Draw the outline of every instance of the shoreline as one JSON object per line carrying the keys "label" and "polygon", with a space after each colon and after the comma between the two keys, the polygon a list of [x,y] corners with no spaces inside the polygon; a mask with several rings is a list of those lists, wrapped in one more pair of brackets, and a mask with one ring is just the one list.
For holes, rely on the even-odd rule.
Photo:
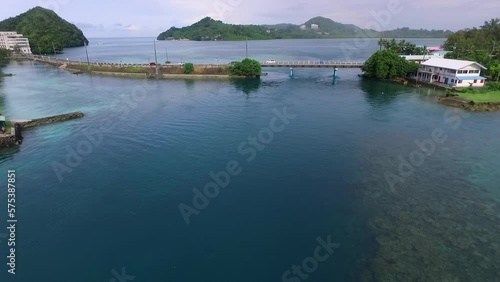
{"label": "shoreline", "polygon": [[[75,68],[76,65],[68,65],[64,64],[60,65],[49,62],[45,62],[48,64],[77,75],[82,74],[91,74],[113,77],[143,79],[189,79],[236,79],[257,78],[255,77],[248,77],[236,76],[228,74],[228,67],[226,66],[209,67],[205,68],[195,69],[195,72],[187,74],[183,73],[181,68],[177,67],[160,67],[157,75],[155,68],[144,68],[141,70],[135,72],[127,71],[126,67],[113,68],[113,70],[107,71],[105,67],[98,70],[93,70],[91,65],[90,71],[86,65],[79,65]],[[202,73],[205,72],[212,72],[210,71],[221,72],[223,73]],[[164,73],[171,71],[175,73]],[[267,75],[263,73],[261,76]]]}
{"label": "shoreline", "polygon": [[[475,102],[471,100],[464,98],[452,95],[447,94],[446,96],[437,96],[437,103],[448,106],[453,107],[461,108],[468,111],[473,112],[491,112],[500,111],[500,102]],[[385,82],[389,82],[415,88],[425,87],[431,89],[450,90],[449,87],[419,81],[409,78],[404,78],[384,79],[380,80],[376,79],[368,78],[362,75],[360,77],[363,79]]]}
{"label": "shoreline", "polygon": [[[95,71],[87,72],[82,72],[78,70],[70,69],[65,68],[71,73],[76,74],[88,74],[92,75],[92,74],[104,76],[123,78],[146,79],[152,79],[156,78],[156,74],[146,73],[138,73],[116,72]],[[158,79],[213,79],[211,78],[217,79],[240,78],[237,77],[226,75],[198,74],[158,74]]]}

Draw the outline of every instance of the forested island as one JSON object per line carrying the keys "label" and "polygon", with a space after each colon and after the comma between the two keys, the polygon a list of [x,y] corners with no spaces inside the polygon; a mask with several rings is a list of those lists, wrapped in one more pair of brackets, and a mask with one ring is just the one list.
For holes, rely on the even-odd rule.
{"label": "forested island", "polygon": [[35,7],[20,15],[6,19],[0,22],[0,31],[15,31],[22,34],[29,39],[31,49],[34,54],[47,54],[61,51],[66,47],[74,47],[83,46],[89,43],[87,39],[79,28],[58,16],[54,11],[40,7]]}
{"label": "forested island", "polygon": [[363,29],[355,25],[339,23],[327,18],[321,17],[316,17],[301,25],[289,24],[265,25],[239,25],[227,24],[209,17],[207,17],[190,26],[181,28],[173,27],[157,36],[157,40],[173,40],[186,39],[198,41],[203,41],[226,40],[224,41],[239,40],[296,39],[330,38],[379,37],[414,38],[445,38],[453,32],[449,30],[430,30],[402,28],[394,30],[380,32],[369,29]]}

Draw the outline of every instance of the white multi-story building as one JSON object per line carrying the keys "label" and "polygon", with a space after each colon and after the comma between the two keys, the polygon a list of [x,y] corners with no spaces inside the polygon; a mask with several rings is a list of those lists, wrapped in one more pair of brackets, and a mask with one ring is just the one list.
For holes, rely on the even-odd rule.
{"label": "white multi-story building", "polygon": [[24,35],[20,34],[16,33],[18,32],[0,32],[0,48],[6,49],[14,51],[18,50],[22,53],[27,54],[32,54],[28,38],[22,36]]}
{"label": "white multi-story building", "polygon": [[311,24],[311,29],[317,30],[318,28],[319,30],[319,25],[317,24]]}
{"label": "white multi-story building", "polygon": [[467,87],[471,86],[476,87],[480,87],[484,86],[486,78],[481,76],[480,77],[481,71],[487,69],[478,63],[477,62],[439,58],[433,58],[421,63],[420,68],[415,78],[418,80],[430,83],[438,83],[458,87]]}

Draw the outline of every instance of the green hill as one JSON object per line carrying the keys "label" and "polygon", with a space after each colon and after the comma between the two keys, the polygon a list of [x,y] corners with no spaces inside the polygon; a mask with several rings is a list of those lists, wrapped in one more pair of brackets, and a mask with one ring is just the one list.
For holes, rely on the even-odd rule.
{"label": "green hill", "polygon": [[243,40],[247,39],[252,40],[277,39],[336,38],[375,37],[396,37],[400,38],[417,37],[427,37],[443,38],[452,33],[451,31],[419,30],[414,30],[407,28],[398,29],[390,31],[379,32],[374,30],[363,29],[355,25],[339,23],[327,18],[321,17],[317,17],[313,18],[301,25],[289,24],[286,23],[273,25],[238,25],[228,24],[207,17],[190,26],[181,28],[172,27],[158,36],[158,40],[178,39],[185,38],[197,41],[228,40]]}
{"label": "green hill", "polygon": [[74,25],[59,17],[56,13],[51,10],[40,7],[35,7],[22,14],[15,17],[9,18],[0,22],[0,31],[15,31],[24,35],[29,39],[32,52],[36,54],[42,54],[53,53],[54,49],[61,52],[66,47],[71,47],[84,46],[88,41],[81,30]]}
{"label": "green hill", "polygon": [[447,30],[437,30],[411,29],[406,27],[396,29],[387,31],[380,32],[386,38],[446,38],[454,32]]}

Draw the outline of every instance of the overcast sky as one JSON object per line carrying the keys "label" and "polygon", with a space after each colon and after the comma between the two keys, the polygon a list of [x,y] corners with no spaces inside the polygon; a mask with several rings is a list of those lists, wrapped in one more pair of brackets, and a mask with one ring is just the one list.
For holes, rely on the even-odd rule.
{"label": "overcast sky", "polygon": [[82,29],[87,37],[100,37],[155,36],[173,26],[182,27],[193,23],[207,16],[229,23],[240,24],[264,24],[287,23],[300,24],[315,16],[324,16],[339,22],[354,24],[364,28],[373,28],[384,30],[402,27],[434,29],[448,29],[455,30],[482,25],[486,20],[500,16],[500,0],[349,0],[345,1],[323,0],[305,1],[297,0],[122,0],[2,0],[2,8],[0,12],[0,19],[16,16],[35,6],[41,6],[53,10],[66,20],[75,24]]}

